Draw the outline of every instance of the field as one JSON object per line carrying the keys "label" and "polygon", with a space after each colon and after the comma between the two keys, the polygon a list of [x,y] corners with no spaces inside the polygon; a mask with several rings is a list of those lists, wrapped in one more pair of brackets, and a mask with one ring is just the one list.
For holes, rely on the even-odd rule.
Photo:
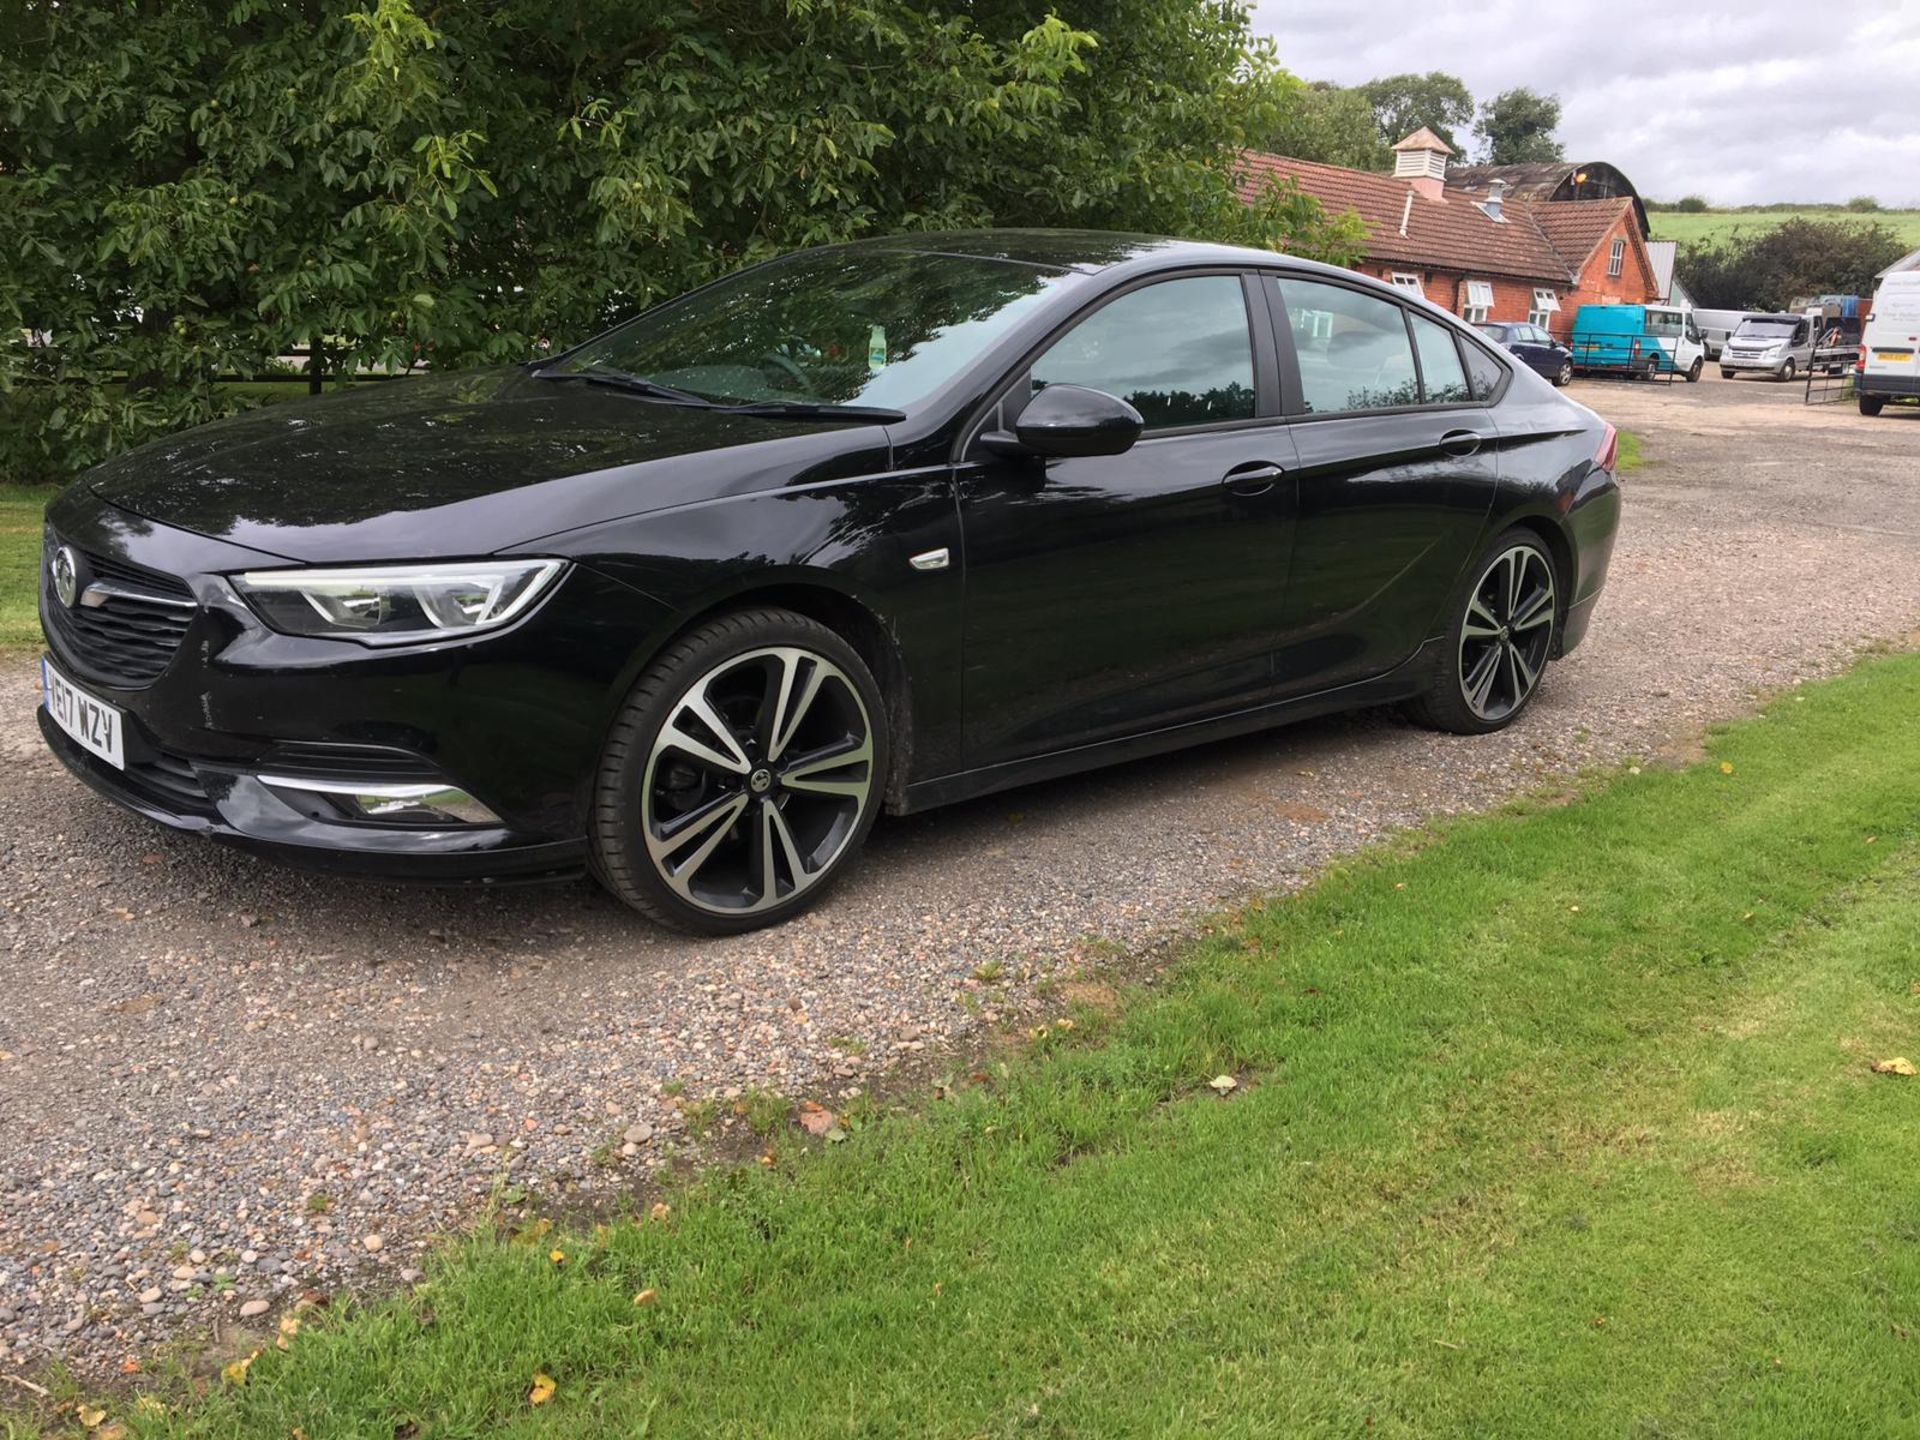
{"label": "field", "polygon": [[1771,228],[1791,218],[1818,221],[1872,222],[1884,226],[1899,235],[1909,246],[1920,248],[1920,209],[1853,212],[1840,207],[1810,207],[1799,209],[1732,209],[1692,213],[1656,210],[1648,213],[1654,240],[1676,240],[1684,244],[1699,240],[1722,240],[1737,230],[1756,231]]}

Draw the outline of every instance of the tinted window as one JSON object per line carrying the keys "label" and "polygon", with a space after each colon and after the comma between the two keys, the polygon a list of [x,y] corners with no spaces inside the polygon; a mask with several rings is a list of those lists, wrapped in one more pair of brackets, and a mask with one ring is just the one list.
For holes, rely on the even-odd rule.
{"label": "tinted window", "polygon": [[1253,418],[1255,414],[1253,360],[1245,303],[1240,281],[1234,276],[1208,276],[1162,282],[1125,295],[1097,311],[1053,346],[1032,368],[1034,389],[1056,384],[1080,385],[1123,397],[1140,411],[1149,428],[1165,428]]}
{"label": "tinted window", "polygon": [[1476,400],[1489,400],[1501,383],[1504,372],[1495,360],[1474,344],[1468,343],[1460,346],[1466,365],[1468,380],[1472,396]]}
{"label": "tinted window", "polygon": [[1425,402],[1431,404],[1464,403],[1471,398],[1466,378],[1452,333],[1440,324],[1418,315],[1411,318],[1419,360]]}
{"label": "tinted window", "polygon": [[1284,278],[1273,281],[1285,305],[1300,371],[1304,409],[1311,413],[1331,413],[1418,404],[1419,396],[1412,351],[1401,306],[1344,287]]}

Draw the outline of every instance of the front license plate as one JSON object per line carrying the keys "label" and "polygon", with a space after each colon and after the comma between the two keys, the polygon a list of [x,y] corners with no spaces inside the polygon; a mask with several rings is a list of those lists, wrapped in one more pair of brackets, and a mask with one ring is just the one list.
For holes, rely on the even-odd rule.
{"label": "front license plate", "polygon": [[56,724],[86,750],[117,768],[124,769],[124,716],[121,710],[94,697],[74,685],[42,658],[44,706]]}

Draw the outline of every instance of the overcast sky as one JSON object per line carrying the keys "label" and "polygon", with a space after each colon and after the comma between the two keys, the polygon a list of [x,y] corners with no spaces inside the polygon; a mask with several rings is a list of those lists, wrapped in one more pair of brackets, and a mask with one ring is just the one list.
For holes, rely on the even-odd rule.
{"label": "overcast sky", "polygon": [[1645,194],[1665,200],[1697,192],[1722,205],[1875,196],[1885,205],[1920,204],[1920,0],[1493,0],[1472,6],[1426,0],[1260,0],[1253,6],[1255,31],[1275,37],[1286,68],[1305,78],[1352,84],[1395,73],[1440,69],[1459,76],[1479,100],[1518,84],[1559,96],[1563,106],[1561,137],[1570,159],[1611,161]]}

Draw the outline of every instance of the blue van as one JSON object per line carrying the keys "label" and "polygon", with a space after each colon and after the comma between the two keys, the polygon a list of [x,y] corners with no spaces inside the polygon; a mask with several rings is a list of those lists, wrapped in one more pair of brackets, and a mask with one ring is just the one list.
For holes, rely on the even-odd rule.
{"label": "blue van", "polygon": [[1705,363],[1705,346],[1690,309],[1658,304],[1591,304],[1581,306],[1575,318],[1571,344],[1573,365],[1578,372],[1642,376],[1677,374],[1691,382],[1699,380]]}

